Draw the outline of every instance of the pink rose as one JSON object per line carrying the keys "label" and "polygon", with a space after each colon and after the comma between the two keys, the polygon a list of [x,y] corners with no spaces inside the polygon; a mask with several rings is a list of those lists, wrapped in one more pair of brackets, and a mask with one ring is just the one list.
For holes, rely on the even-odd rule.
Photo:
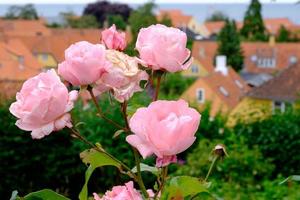
{"label": "pink rose", "polygon": [[165,70],[171,72],[175,72],[187,69],[192,63],[192,59],[189,59],[191,53],[186,47],[187,41],[187,37],[185,33],[180,30],[176,28],[172,28],[159,24],[155,25],[152,25],[146,28],[142,28],[139,32],[136,44],[136,48],[138,51],[141,59],[147,63],[153,70]]}
{"label": "pink rose", "polygon": [[196,138],[194,136],[199,126],[201,115],[194,109],[188,107],[188,103],[183,100],[173,101],[158,100],[158,101],[153,102],[146,108],[139,108],[132,117],[129,123],[131,130],[134,134],[127,136],[126,141],[133,146],[137,148],[141,155],[145,158],[153,154],[157,155],[156,166],[158,167],[165,166],[172,162],[176,162],[176,154],[183,152],[192,145]]}
{"label": "pink rose", "polygon": [[114,50],[107,50],[106,55],[107,60],[111,63],[111,67],[107,69],[107,72],[103,74],[101,78],[97,82],[95,89],[95,93],[97,94],[105,92],[111,90],[114,96],[119,102],[123,102],[129,99],[134,93],[142,90],[140,86],[140,80],[148,80],[148,74],[144,71],[140,70],[138,66],[139,62],[137,58],[129,56],[121,52]]}
{"label": "pink rose", "polygon": [[120,32],[120,33],[116,30],[116,26],[113,24],[110,28],[105,30],[101,32],[102,43],[105,44],[108,49],[113,49],[123,51],[126,47],[126,43],[125,34],[124,32]]}
{"label": "pink rose", "polygon": [[101,199],[96,193],[92,194],[94,195],[94,200],[143,200],[142,195],[135,189],[132,181],[131,181],[122,186],[114,186],[111,191],[107,191],[104,196],[103,195]]}
{"label": "pink rose", "polygon": [[86,85],[91,84],[98,80],[101,76],[106,70],[109,65],[105,58],[105,47],[99,43],[95,45],[85,41],[81,41],[74,44],[69,47],[65,52],[65,61],[64,61],[58,65],[58,72],[64,79],[70,83],[75,86]]}
{"label": "pink rose", "polygon": [[54,69],[47,71],[27,80],[23,85],[21,91],[17,93],[16,97],[17,101],[10,106],[10,112],[19,119],[17,120],[16,124],[21,130],[32,131],[31,134],[33,139],[40,139],[54,131],[62,129],[66,126],[68,127],[72,127],[70,114],[68,113],[73,107],[78,95],[77,91],[68,92],[67,87],[61,82]]}

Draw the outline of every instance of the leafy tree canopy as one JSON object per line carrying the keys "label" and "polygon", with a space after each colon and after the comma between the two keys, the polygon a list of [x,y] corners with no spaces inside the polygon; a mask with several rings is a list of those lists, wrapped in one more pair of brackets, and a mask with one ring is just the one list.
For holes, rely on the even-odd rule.
{"label": "leafy tree canopy", "polygon": [[35,20],[39,18],[36,10],[33,4],[25,4],[27,5],[22,5],[18,6],[16,5],[10,6],[6,14],[5,13],[5,18],[8,19],[22,19]]}

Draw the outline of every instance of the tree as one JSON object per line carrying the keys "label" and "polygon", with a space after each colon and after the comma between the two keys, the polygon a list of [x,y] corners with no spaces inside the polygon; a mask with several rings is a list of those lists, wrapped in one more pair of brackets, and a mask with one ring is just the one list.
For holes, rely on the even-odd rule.
{"label": "tree", "polygon": [[217,39],[218,41],[218,55],[223,55],[227,56],[227,61],[230,66],[237,71],[241,70],[242,69],[243,61],[243,55],[242,50],[240,44],[240,37],[236,27],[236,24],[234,20],[230,21],[231,20],[226,20],[224,26],[219,34]]}
{"label": "tree", "polygon": [[281,27],[280,27],[278,35],[276,39],[278,42],[287,42],[291,41],[291,37],[290,39],[291,33],[290,34],[289,30],[286,29],[285,26],[281,25]]}
{"label": "tree", "polygon": [[7,13],[5,14],[5,18],[8,19],[22,19],[35,20],[39,18],[37,12],[35,8],[32,4],[27,4],[23,6],[19,6],[13,5],[15,6],[10,6]]}
{"label": "tree", "polygon": [[115,3],[111,3],[106,1],[96,1],[98,2],[88,4],[85,8],[83,14],[84,15],[91,15],[95,16],[101,27],[104,23],[107,20],[109,15],[119,15],[123,18],[126,23],[127,21],[132,9],[126,4]]}
{"label": "tree", "polygon": [[122,16],[120,15],[108,15],[107,20],[109,26],[110,26],[114,24],[115,24],[118,29],[120,29],[125,30],[127,25]]}
{"label": "tree", "polygon": [[265,41],[267,40],[267,36],[263,20],[261,13],[261,5],[259,1],[260,0],[252,0],[244,17],[244,19],[243,26],[241,30],[241,35],[245,37],[247,39],[253,41]]}
{"label": "tree", "polygon": [[129,24],[131,25],[131,29],[133,37],[133,40],[135,40],[140,29],[144,27],[147,27],[153,24],[156,24],[157,22],[156,18],[153,12],[156,6],[153,2],[149,2],[139,7],[139,8],[132,12],[128,20]]}
{"label": "tree", "polygon": [[207,22],[214,22],[221,21],[225,21],[228,17],[227,15],[220,11],[215,11],[211,16],[206,19]]}
{"label": "tree", "polygon": [[163,24],[169,27],[173,26],[172,25],[172,21],[169,17],[168,15],[164,15],[160,21],[158,22],[161,24]]}

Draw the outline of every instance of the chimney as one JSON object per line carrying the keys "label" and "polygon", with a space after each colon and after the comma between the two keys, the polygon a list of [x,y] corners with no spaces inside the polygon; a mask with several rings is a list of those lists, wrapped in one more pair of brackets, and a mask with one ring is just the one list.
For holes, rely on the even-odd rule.
{"label": "chimney", "polygon": [[226,62],[226,56],[222,55],[217,55],[216,58],[216,63],[215,72],[220,72],[225,76],[229,75],[228,74],[228,69],[226,65],[227,65]]}
{"label": "chimney", "polygon": [[276,40],[274,35],[273,34],[269,36],[269,46],[273,48],[275,46]]}

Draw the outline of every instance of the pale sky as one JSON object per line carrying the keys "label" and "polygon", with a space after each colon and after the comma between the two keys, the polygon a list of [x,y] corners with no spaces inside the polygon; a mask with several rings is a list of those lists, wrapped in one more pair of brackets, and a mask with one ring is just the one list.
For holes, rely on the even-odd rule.
{"label": "pale sky", "polygon": [[[97,0],[0,0],[0,4],[26,4],[24,3],[43,4],[53,3],[57,4],[74,4],[81,3],[85,4],[86,3],[94,2]],[[154,2],[159,3],[172,3],[170,4],[179,3],[248,3],[251,1],[249,0],[157,0]],[[294,3],[298,1],[299,0],[260,0],[260,2],[265,3]],[[143,3],[149,1],[147,0],[110,0],[111,2],[115,2],[134,3]]]}

